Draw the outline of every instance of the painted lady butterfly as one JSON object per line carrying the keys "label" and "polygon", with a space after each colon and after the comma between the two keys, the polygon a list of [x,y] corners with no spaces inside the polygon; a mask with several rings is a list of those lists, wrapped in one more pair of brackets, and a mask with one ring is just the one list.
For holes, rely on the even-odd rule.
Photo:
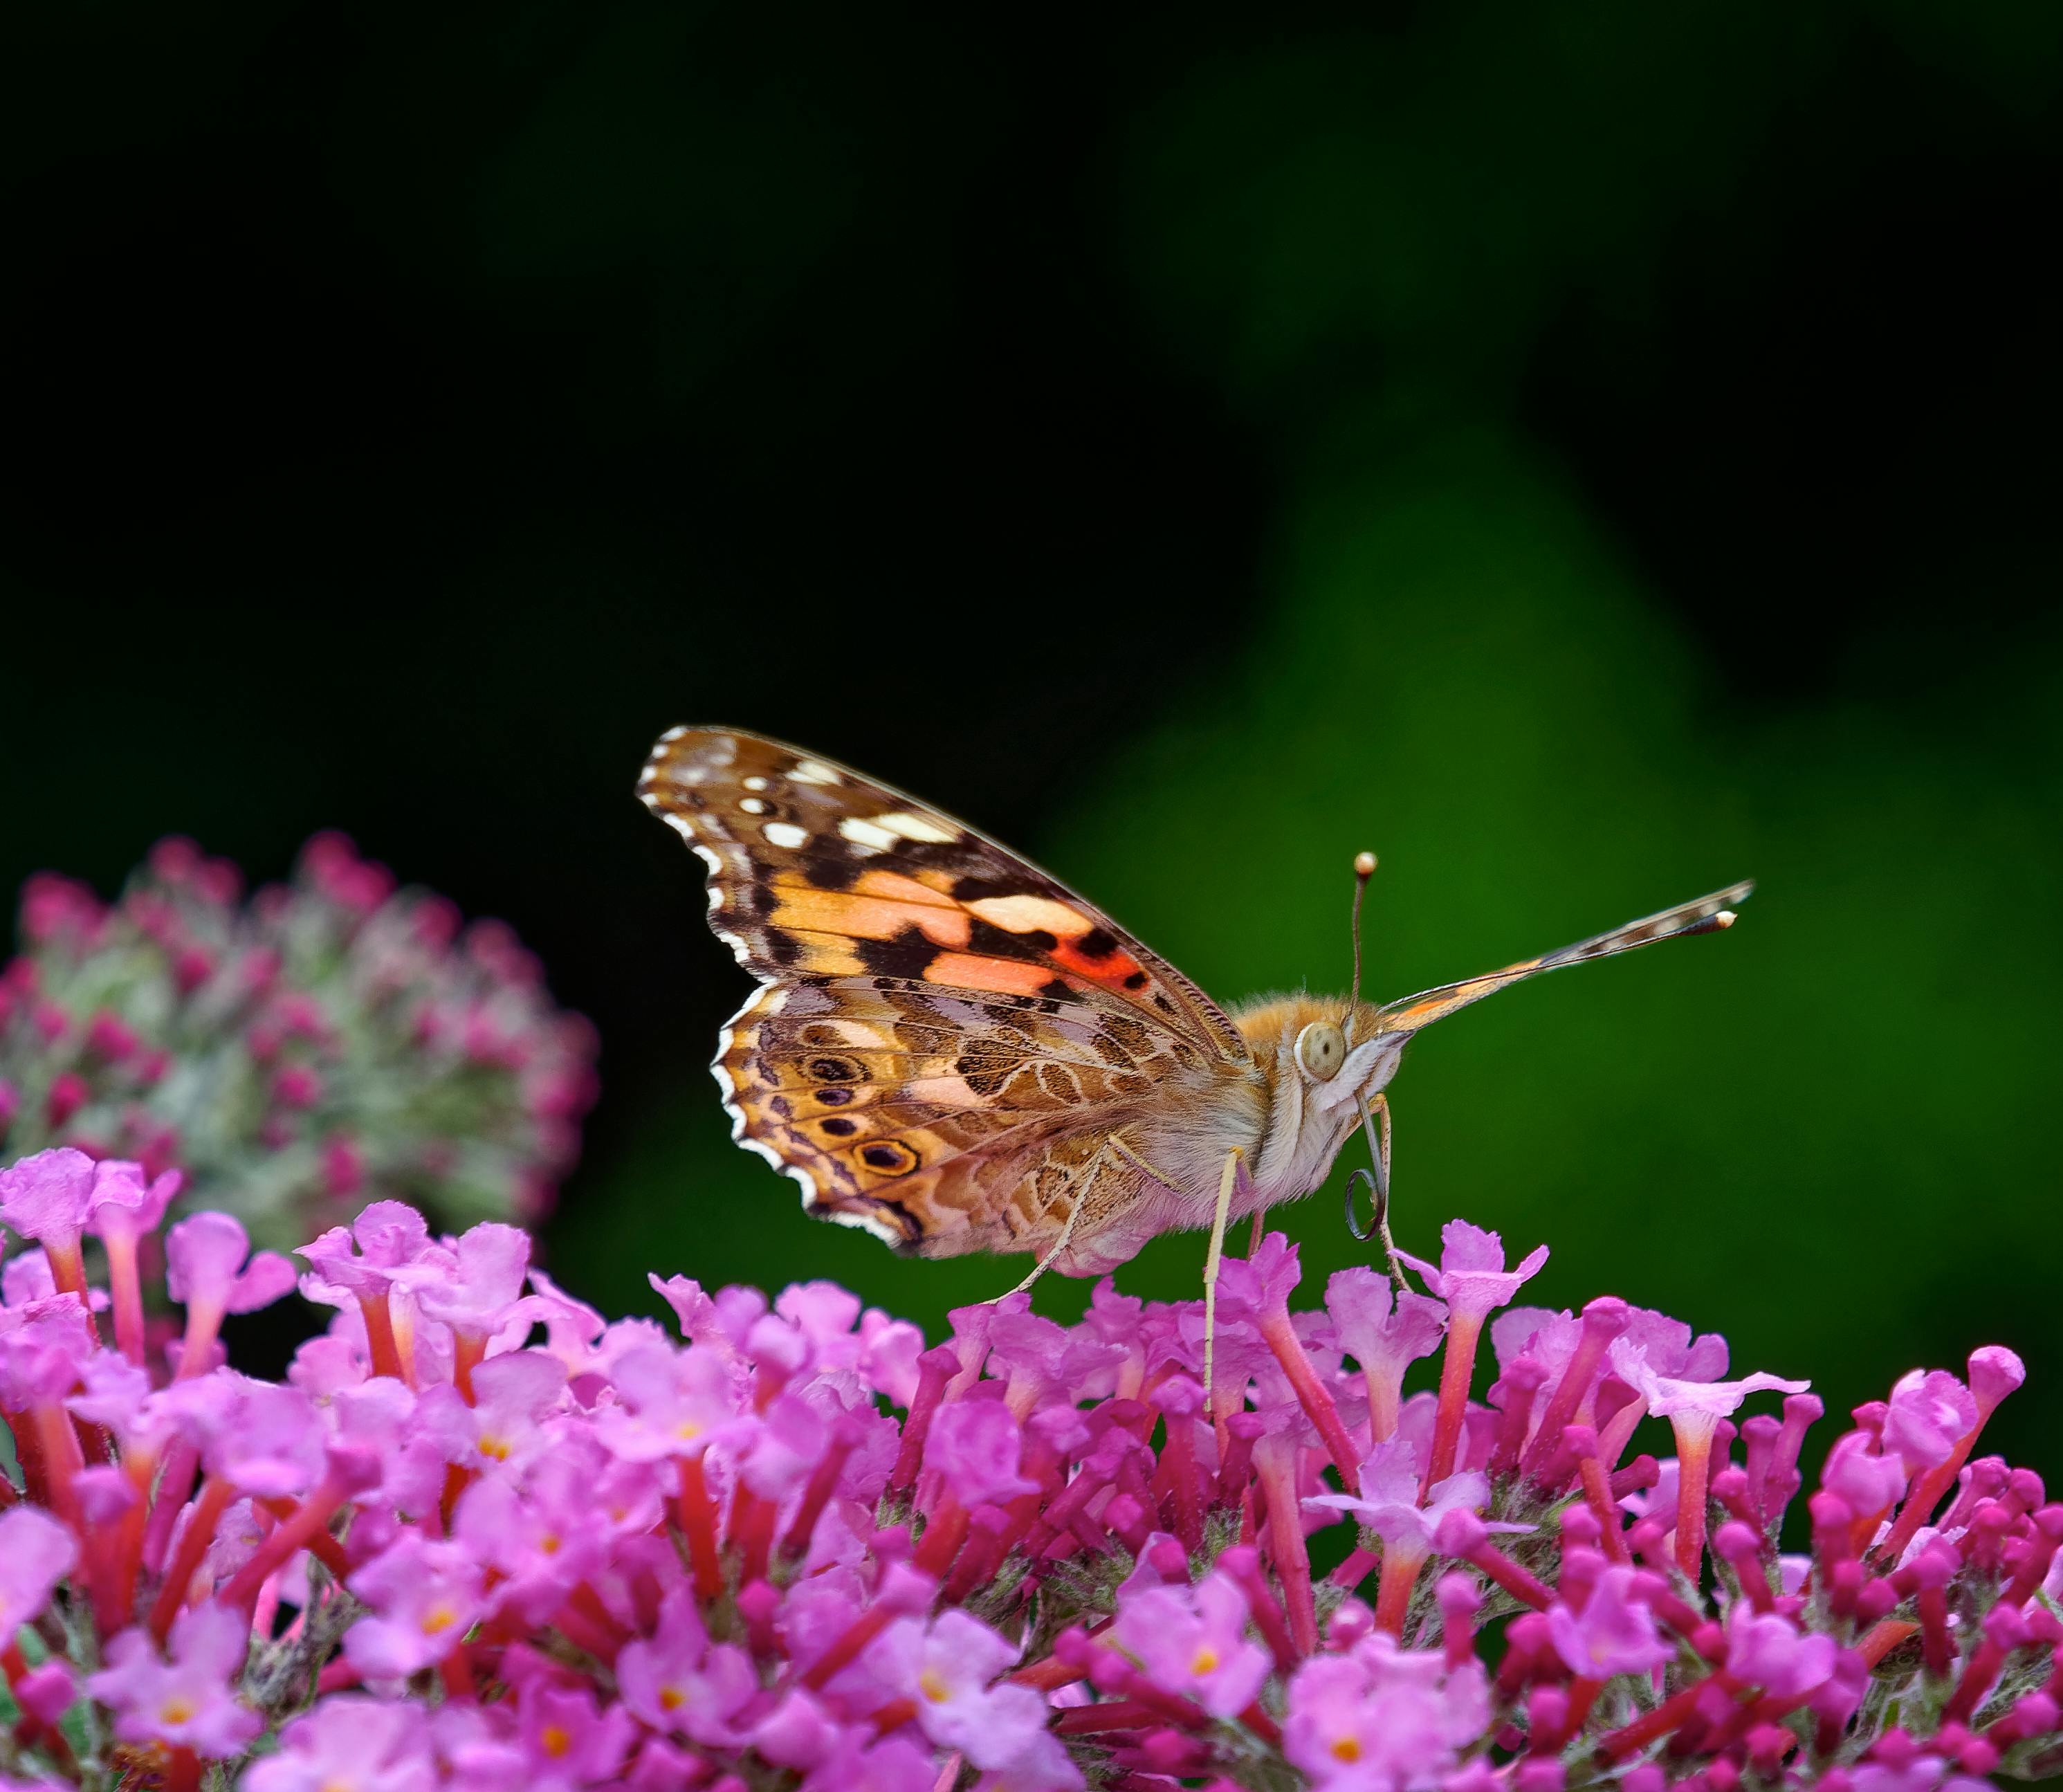
{"label": "painted lady butterfly", "polygon": [[1324,1180],[1350,1130],[1382,1117],[1378,1215],[1387,1187],[1387,1084],[1419,1029],[1526,976],[1728,924],[1746,882],[1544,956],[1385,1005],[1297,995],[1225,1013],[1188,979],[1045,872],[962,824],[836,764],[747,732],[678,727],[662,735],[641,775],[638,794],[709,865],[710,924],[762,985],[723,1031],[714,1068],[738,1142],[798,1182],[808,1212],[872,1231],[899,1250],[931,1258],[983,1250],[1038,1252],[1039,1268],[1090,1276],[1120,1265],[1160,1232],[1215,1222],[1210,1271],[1227,1218],[1306,1195]]}

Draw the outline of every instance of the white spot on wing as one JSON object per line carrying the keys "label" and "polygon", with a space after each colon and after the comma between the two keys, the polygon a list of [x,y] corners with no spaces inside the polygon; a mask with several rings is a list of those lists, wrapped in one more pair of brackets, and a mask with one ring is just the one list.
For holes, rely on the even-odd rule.
{"label": "white spot on wing", "polygon": [[792,824],[778,821],[766,824],[761,831],[768,842],[777,848],[789,850],[798,849],[807,841],[807,831]]}
{"label": "white spot on wing", "polygon": [[910,840],[933,844],[951,844],[959,837],[956,830],[943,827],[924,815],[908,812],[897,812],[877,817],[879,826]]}
{"label": "white spot on wing", "polygon": [[839,782],[839,775],[834,768],[816,760],[806,758],[798,762],[788,775],[796,782],[822,786],[834,785]]}
{"label": "white spot on wing", "polygon": [[754,775],[742,779],[743,787],[749,791],[764,791],[769,787],[769,781],[764,775]]}
{"label": "white spot on wing", "polygon": [[[666,812],[662,816],[662,819],[699,852],[703,852],[696,839],[694,826],[688,818],[676,812]],[[714,856],[704,852],[703,855],[714,868],[716,863]]]}
{"label": "white spot on wing", "polygon": [[680,738],[689,731],[687,725],[678,725],[666,730],[659,738],[661,745],[667,744]]}
{"label": "white spot on wing", "polygon": [[758,815],[766,813],[770,806],[760,798],[749,796],[741,799],[740,808],[748,814]]}
{"label": "white spot on wing", "polygon": [[898,836],[887,828],[862,818],[849,816],[842,819],[838,826],[840,835],[848,841],[869,850],[879,851],[892,848],[896,844]]}

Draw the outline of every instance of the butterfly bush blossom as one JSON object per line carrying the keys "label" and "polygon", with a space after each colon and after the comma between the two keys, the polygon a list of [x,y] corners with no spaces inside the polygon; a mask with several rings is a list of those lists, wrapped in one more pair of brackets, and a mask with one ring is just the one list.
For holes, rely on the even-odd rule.
{"label": "butterfly bush blossom", "polygon": [[[536,1268],[525,1232],[493,1221],[439,1237],[412,1207],[380,1201],[300,1246],[298,1271],[220,1211],[195,1212],[162,1231],[162,1261],[186,1327],[160,1355],[146,1349],[141,1271],[177,1174],[57,1148],[0,1170],[0,1218],[18,1238],[0,1275],[0,1403],[19,1469],[0,1484],[0,1661],[12,1705],[0,1734],[0,1784],[310,1792],[710,1788],[842,1792],[1442,1789],[1816,1786],[1855,1792],[1967,1792],[1991,1776],[2063,1770],[2056,1559],[2063,1516],[2036,1475],[1978,1452],[1987,1419],[2023,1374],[2010,1351],[1980,1349],[1961,1374],[1918,1370],[1854,1415],[1804,1507],[1800,1554],[1779,1552],[1816,1400],[1800,1381],[1731,1374],[1723,1341],[1608,1295],[1573,1314],[1512,1306],[1542,1253],[1508,1271],[1498,1237],[1456,1221],[1422,1295],[1352,1268],[1302,1307],[1296,1249],[1275,1234],[1224,1271],[1212,1387],[1203,1383],[1200,1304],[1148,1304],[1101,1284],[1079,1326],[1037,1317],[1023,1295],[959,1311],[939,1343],[824,1282],[762,1293],[653,1278],[674,1321],[605,1320]],[[296,1287],[331,1316],[275,1383],[224,1363],[219,1321]],[[1330,1532],[1337,1567],[1314,1570],[1309,1540]],[[88,1282],[86,1240],[101,1242],[107,1285]],[[1422,1360],[1437,1391],[1401,1392]]]}
{"label": "butterfly bush blossom", "polygon": [[0,1142],[18,1155],[54,1144],[186,1172],[188,1202],[233,1210],[267,1244],[292,1246],[383,1194],[406,1196],[448,1222],[541,1217],[577,1149],[577,1123],[593,1098],[595,1043],[588,1022],[552,1006],[536,960],[501,922],[464,924],[454,904],[424,890],[397,889],[392,874],[331,832],[308,842],[290,884],[266,888],[243,904],[239,871],[179,838],[162,842],[111,906],[81,884],[48,873],[29,880],[20,907],[21,952],[0,972]]}

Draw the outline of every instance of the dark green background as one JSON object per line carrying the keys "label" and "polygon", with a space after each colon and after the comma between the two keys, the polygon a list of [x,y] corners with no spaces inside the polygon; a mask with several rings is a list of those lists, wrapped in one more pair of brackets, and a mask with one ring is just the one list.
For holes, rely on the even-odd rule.
{"label": "dark green background", "polygon": [[[1812,1376],[1836,1410],[1996,1339],[2034,1367],[2000,1440],[2050,1470],[2063,1379],[2055,1311],[2059,935],[2057,216],[2063,11],[1988,3],[967,10],[639,5],[324,7],[267,3],[49,8],[11,26],[5,138],[8,620],[0,685],[0,872],[56,865],[111,888],[158,835],[179,830],[269,876],[321,824],[522,932],[604,1033],[605,1093],[549,1242],[555,1269],[611,1310],[649,1307],[647,1268],[719,1280],[834,1275],[931,1327],[1021,1266],[898,1263],[864,1236],[804,1222],[790,1185],[730,1147],[703,1062],[743,980],[702,928],[698,867],[629,795],[649,739],[676,720],[730,720],[791,737],[913,788],[1034,852],[1223,997],[1345,980],[1346,860],[1376,846],[1367,982],[1383,995],[1469,973],[1750,873],[1763,884],[1735,932],[1527,987],[1429,1034],[1397,1082],[1399,1229],[1422,1251],[1455,1212],[1555,1252],[1537,1293],[1570,1304],[1607,1287],[1730,1335],[1739,1367]],[[1314,1271],[1350,1260],[1334,1186],[1288,1218]],[[1201,1239],[1164,1239],[1122,1279],[1160,1295],[1194,1287]]]}

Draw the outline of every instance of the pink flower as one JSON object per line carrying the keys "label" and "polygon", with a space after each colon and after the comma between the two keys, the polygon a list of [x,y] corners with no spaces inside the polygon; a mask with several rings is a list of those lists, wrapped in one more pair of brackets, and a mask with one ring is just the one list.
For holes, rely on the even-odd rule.
{"label": "pink flower", "polygon": [[1546,1613],[1548,1636],[1558,1657],[1574,1675],[1600,1680],[1620,1673],[1644,1673],[1674,1659],[1675,1649],[1659,1636],[1651,1610],[1635,1595],[1638,1572],[1628,1565],[1615,1565],[1604,1569],[1578,1613],[1559,1600]]}
{"label": "pink flower", "polygon": [[237,1701],[234,1684],[250,1649],[250,1627],[239,1613],[211,1601],[184,1611],[171,1628],[168,1658],[161,1658],[148,1634],[139,1628],[124,1630],[107,1645],[107,1666],[87,1680],[87,1692],[114,1713],[116,1737],[130,1742],[155,1742],[190,1749],[207,1759],[237,1754],[263,1727],[259,1717]]}
{"label": "pink flower", "polygon": [[438,1778],[426,1715],[413,1701],[388,1701],[345,1692],[332,1695],[284,1729],[281,1751],[253,1764],[240,1782],[244,1792],[432,1792]]}
{"label": "pink flower", "polygon": [[38,1507],[18,1505],[0,1515],[0,1638],[14,1639],[22,1625],[34,1621],[45,1609],[55,1587],[70,1574],[78,1560],[78,1548],[70,1532]]}
{"label": "pink flower", "polygon": [[360,1673],[374,1679],[400,1679],[442,1659],[458,1644],[481,1612],[482,1576],[480,1566],[461,1544],[428,1541],[409,1531],[351,1576],[348,1585],[376,1614],[359,1620],[345,1635],[345,1654]]}
{"label": "pink flower", "polygon": [[285,1257],[269,1250],[250,1255],[248,1236],[242,1225],[230,1215],[217,1212],[201,1212],[174,1225],[165,1235],[168,1295],[174,1300],[215,1315],[247,1313],[263,1307],[292,1292],[296,1282],[293,1267]]}
{"label": "pink flower", "polygon": [[23,1158],[0,1172],[0,1219],[22,1235],[48,1246],[68,1241],[74,1247],[86,1229],[92,1210],[96,1174],[94,1160],[78,1150],[61,1146]]}
{"label": "pink flower", "polygon": [[591,1688],[556,1684],[541,1677],[527,1682],[517,1701],[520,1734],[531,1763],[525,1783],[537,1792],[552,1792],[552,1789],[613,1785],[636,1729],[629,1712],[617,1703],[602,1709]]}
{"label": "pink flower", "polygon": [[[1420,1504],[1421,1453],[1413,1442],[1397,1437],[1374,1445],[1360,1467],[1360,1496],[1329,1493],[1309,1497],[1302,1502],[1306,1508],[1329,1508],[1349,1515],[1378,1535],[1388,1548],[1422,1556],[1430,1550],[1441,1521],[1454,1511],[1479,1512],[1489,1502],[1491,1490],[1486,1475],[1474,1470],[1453,1475],[1433,1485]],[[1493,1520],[1485,1528],[1494,1533],[1523,1533],[1531,1526]]]}
{"label": "pink flower", "polygon": [[1839,1649],[1831,1637],[1820,1634],[1802,1634],[1792,1622],[1775,1613],[1757,1613],[1743,1601],[1728,1610],[1726,1671],[1738,1683],[1758,1688],[1766,1696],[1779,1701],[1797,1700],[1826,1682],[1834,1673]]}
{"label": "pink flower", "polygon": [[1901,1379],[1894,1387],[1882,1430],[1883,1448],[1901,1458],[1909,1474],[1945,1464],[1960,1441],[1978,1424],[1978,1403],[1961,1381],[1947,1371],[1914,1370]]}
{"label": "pink flower", "polygon": [[1680,1379],[1654,1374],[1639,1347],[1624,1348],[1623,1339],[1613,1346],[1611,1356],[1615,1370],[1646,1403],[1649,1411],[1658,1417],[1695,1420],[1707,1424],[1735,1412],[1750,1394],[1766,1391],[1796,1394],[1809,1390],[1808,1380],[1791,1380],[1760,1371],[1735,1380]]}
{"label": "pink flower", "polygon": [[381,1201],[368,1205],[348,1228],[333,1227],[296,1252],[313,1266],[301,1279],[301,1291],[308,1298],[324,1304],[342,1305],[347,1299],[384,1296],[397,1279],[393,1272],[414,1265],[429,1246],[427,1225],[417,1210],[396,1201]]}
{"label": "pink flower", "polygon": [[619,1403],[598,1415],[596,1433],[611,1452],[629,1461],[652,1461],[670,1456],[698,1456],[710,1446],[743,1428],[732,1371],[714,1349],[697,1344],[682,1352],[659,1342],[635,1343],[615,1360],[612,1375]]}
{"label": "pink flower", "polygon": [[1471,1661],[1450,1671],[1440,1654],[1401,1650],[1379,1630],[1357,1644],[1348,1654],[1313,1657],[1299,1667],[1289,1681],[1282,1751],[1317,1787],[1385,1788],[1437,1785],[1458,1765],[1459,1752],[1481,1737],[1490,1720],[1488,1681],[1481,1666]]}
{"label": "pink flower", "polygon": [[1504,1247],[1498,1234],[1457,1219],[1442,1227],[1442,1257],[1438,1268],[1399,1251],[1399,1259],[1418,1274],[1434,1295],[1446,1303],[1452,1315],[1470,1315],[1479,1319],[1511,1300],[1522,1286],[1542,1269],[1550,1254],[1546,1245],[1534,1249],[1511,1271],[1506,1271]]}
{"label": "pink flower", "polygon": [[940,1474],[955,1500],[970,1508],[983,1503],[1000,1504],[1037,1488],[1019,1474],[1023,1440],[1017,1423],[1004,1404],[991,1400],[963,1400],[949,1403],[934,1416],[926,1444],[926,1466]]}
{"label": "pink flower", "polygon": [[1446,1314],[1442,1303],[1407,1291],[1393,1295],[1390,1279],[1366,1267],[1357,1266],[1334,1273],[1328,1281],[1325,1301],[1340,1347],[1358,1363],[1365,1376],[1374,1438],[1379,1441],[1393,1433],[1397,1417],[1401,1379],[1408,1365],[1438,1349],[1446,1327]]}
{"label": "pink flower", "polygon": [[1121,1600],[1112,1634],[1162,1689],[1195,1701],[1213,1716],[1230,1718],[1246,1709],[1258,1693],[1271,1665],[1268,1654],[1245,1637],[1250,1612],[1245,1593],[1223,1573],[1212,1573],[1192,1589],[1187,1583],[1148,1588]]}
{"label": "pink flower", "polygon": [[962,1611],[947,1609],[927,1628],[912,1619],[899,1620],[882,1637],[879,1672],[889,1685],[916,1704],[919,1723],[935,1745],[961,1753],[975,1767],[1007,1774],[1014,1771],[1027,1786],[1078,1786],[1081,1782],[1045,1728],[1046,1706],[1039,1695],[1026,1688],[991,1683],[1017,1659],[1018,1648]]}
{"label": "pink flower", "polygon": [[531,1238],[518,1227],[484,1221],[449,1242],[450,1260],[404,1263],[394,1272],[393,1281],[414,1291],[419,1311],[428,1319],[450,1325],[456,1331],[481,1338],[493,1335],[512,1319],[529,1311],[522,1292],[531,1250]]}
{"label": "pink flower", "polygon": [[653,1729],[712,1747],[731,1745],[739,1738],[735,1722],[759,1688],[750,1658],[734,1645],[711,1645],[691,1597],[684,1591],[671,1594],[662,1606],[653,1635],[628,1643],[617,1658],[615,1670],[625,1703],[632,1713]]}

